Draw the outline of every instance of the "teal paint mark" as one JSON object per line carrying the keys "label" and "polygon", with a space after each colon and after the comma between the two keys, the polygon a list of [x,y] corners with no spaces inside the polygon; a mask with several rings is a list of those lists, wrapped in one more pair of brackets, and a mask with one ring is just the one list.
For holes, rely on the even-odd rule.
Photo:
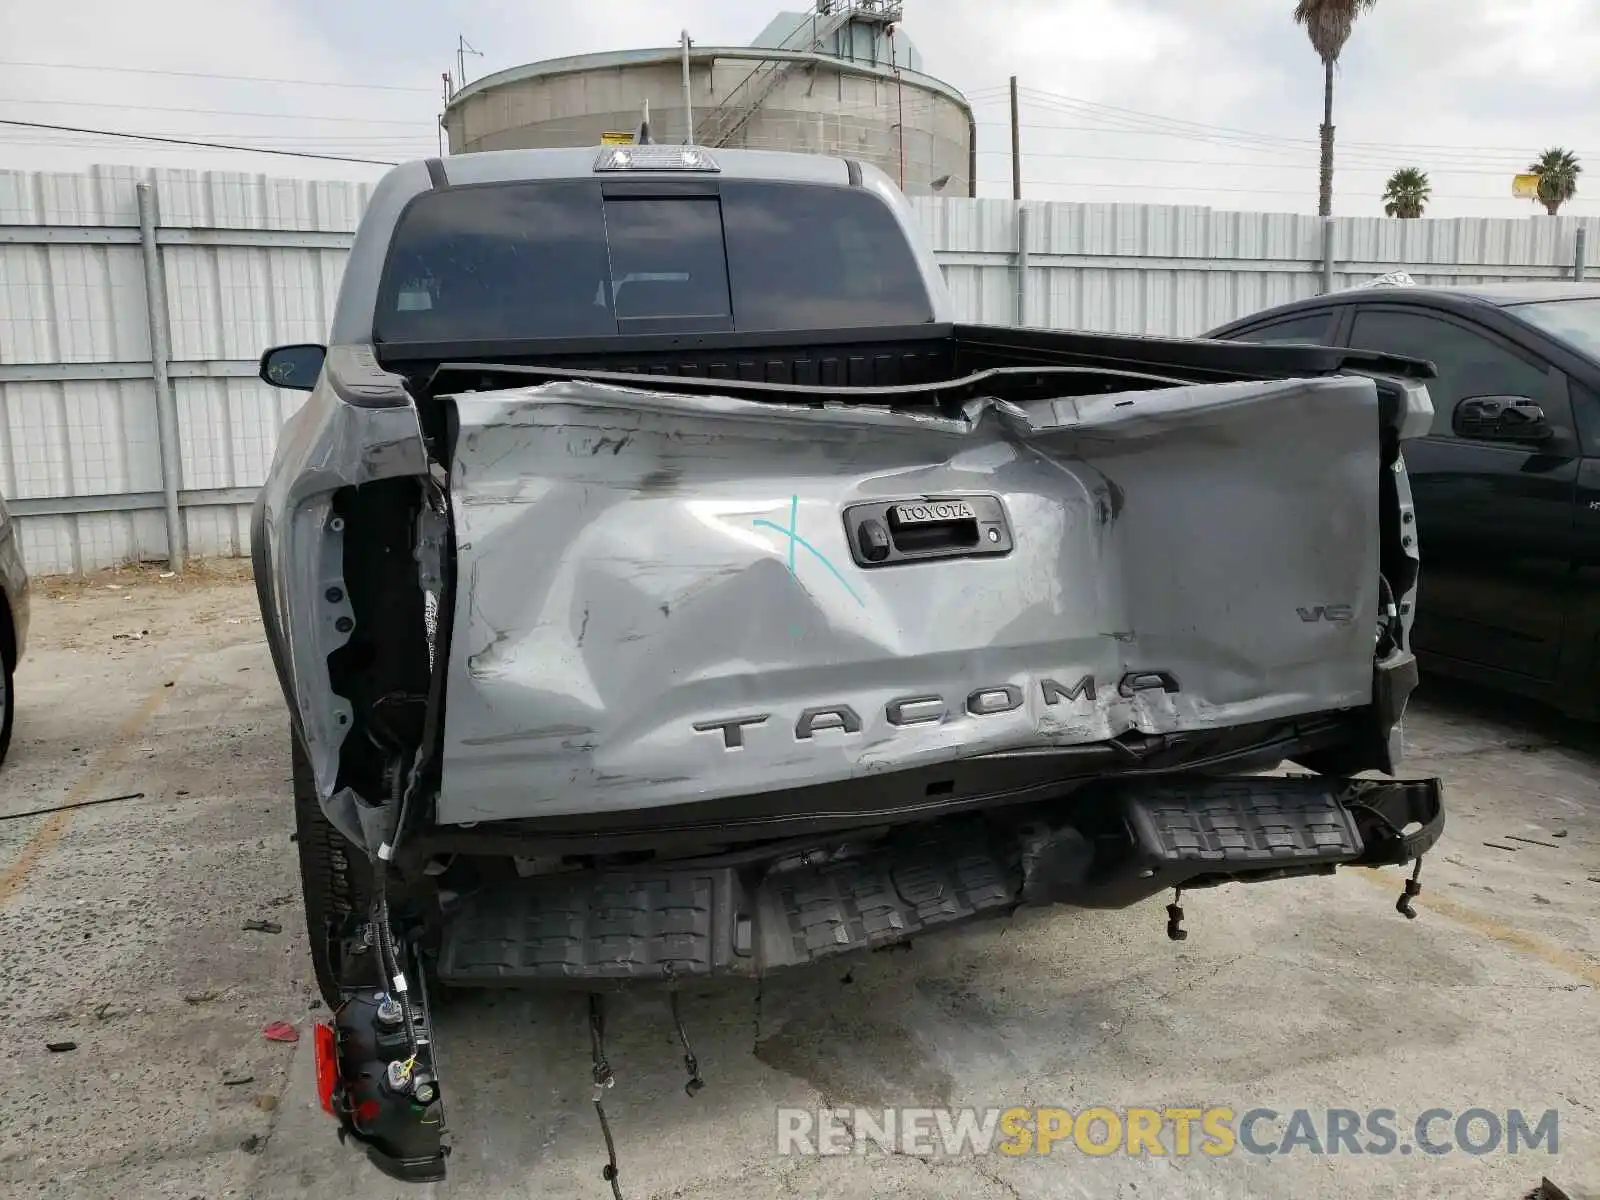
{"label": "teal paint mark", "polygon": [[791,576],[795,576],[795,562],[796,540],[795,532],[798,528],[798,494],[792,496],[789,527],[788,532],[788,566]]}
{"label": "teal paint mark", "polygon": [[755,527],[767,528],[776,531],[787,539],[787,564],[792,577],[798,578],[796,568],[796,548],[803,548],[827,569],[861,607],[865,606],[864,600],[826,555],[797,533],[798,515],[798,494],[791,497],[790,522],[788,528],[764,518],[754,519],[752,523]]}

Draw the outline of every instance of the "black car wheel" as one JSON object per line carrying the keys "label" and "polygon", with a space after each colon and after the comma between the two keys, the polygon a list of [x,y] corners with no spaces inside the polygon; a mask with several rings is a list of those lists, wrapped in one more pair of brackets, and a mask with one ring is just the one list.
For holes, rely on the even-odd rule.
{"label": "black car wheel", "polygon": [[295,822],[307,927],[314,972],[322,997],[331,1008],[342,1002],[338,981],[338,942],[350,925],[351,917],[367,913],[371,897],[371,865],[366,855],[327,820],[318,800],[314,774],[298,733],[290,729]]}
{"label": "black car wheel", "polygon": [[12,738],[14,718],[14,670],[8,655],[0,655],[0,765],[4,762],[8,754]]}

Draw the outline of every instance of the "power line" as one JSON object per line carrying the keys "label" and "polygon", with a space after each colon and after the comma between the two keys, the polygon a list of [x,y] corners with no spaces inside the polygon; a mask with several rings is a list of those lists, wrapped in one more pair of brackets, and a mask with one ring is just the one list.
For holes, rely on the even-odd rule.
{"label": "power line", "polygon": [[[1048,158],[1189,166],[1213,168],[1316,171],[1317,162],[1233,162],[1193,159],[1085,154],[1068,152],[1047,152],[1031,151],[1024,155],[1025,159]],[[1502,170],[1445,166],[1436,168],[1431,173],[1439,174],[1475,174],[1501,177],[1508,173]],[[1341,164],[1338,169],[1342,171],[1377,172],[1389,172],[1393,169],[1389,164],[1348,166]],[[1010,150],[978,150],[977,154],[1009,157]]]}
{"label": "power line", "polygon": [[1039,104],[1053,110],[1068,113],[1074,116],[1104,123],[1100,126],[1062,126],[1057,128],[1076,132],[1115,133],[1120,137],[1157,137],[1174,138],[1190,144],[1203,143],[1273,155],[1282,158],[1305,153],[1305,148],[1287,139],[1277,141],[1255,138],[1244,138],[1228,133],[1205,133],[1189,128],[1176,128],[1163,124],[1097,112],[1081,107],[1072,107],[1030,98],[1028,103]]}
{"label": "power line", "polygon": [[1164,118],[1135,118],[1110,112],[1102,113],[1089,103],[1069,101],[1063,98],[1044,98],[1029,96],[1029,102],[1077,117],[1104,122],[1105,126],[1098,129],[1091,127],[1087,132],[1115,132],[1127,136],[1156,136],[1177,138],[1189,142],[1198,141],[1280,155],[1303,153],[1306,147],[1294,139],[1269,137],[1265,135],[1243,135],[1217,127],[1211,132],[1204,126],[1171,122]]}
{"label": "power line", "polygon": [[[1227,186],[1148,184],[1110,181],[1104,182],[1025,179],[1024,184],[1029,187],[1110,189],[1145,192],[1150,191],[1164,191],[1264,195],[1284,195],[1305,197],[1309,194],[1303,189],[1280,189]],[[1498,201],[1512,197],[1499,195],[1433,193],[1431,200]],[[978,183],[1010,189],[1011,180],[979,179]],[[1572,203],[1598,203],[1598,199],[1577,197]]]}
{"label": "power line", "polygon": [[[434,139],[425,134],[407,136],[339,137],[277,133],[220,134],[213,130],[191,130],[145,129],[111,132],[112,137],[134,136],[183,141],[188,140],[207,142],[226,137],[227,143],[239,146],[292,149],[302,147],[313,150],[345,150],[358,147],[374,148],[387,147],[398,151],[412,146],[428,149],[430,154],[437,153]],[[63,126],[68,129],[81,128],[76,126]]]}
{"label": "power line", "polygon": [[[1306,153],[1312,148],[1287,145],[1264,145],[1221,137],[1206,137],[1184,132],[1136,127],[1052,125],[1030,127],[1049,131],[1100,134],[1114,134],[1120,137],[1159,137],[1174,138],[1190,143],[1214,144],[1225,148],[1271,155],[1284,158]],[[1484,155],[1439,160],[1436,156],[1405,152],[1347,151],[1339,155],[1336,165],[1341,170],[1361,165],[1391,169],[1425,163],[1432,169],[1445,172],[1475,163],[1493,163],[1493,157]],[[1497,174],[1515,174],[1521,169],[1513,159],[1503,159]],[[1025,156],[1041,155],[1045,152],[1026,151]]]}
{"label": "power line", "polygon": [[358,83],[338,81],[277,78],[93,64],[58,63],[0,60],[0,66],[46,69],[128,73],[161,76],[282,85],[328,87],[333,88],[423,93],[437,96],[438,88]]}
{"label": "power line", "polygon": [[221,136],[227,137],[229,141],[241,144],[291,147],[305,145],[315,148],[350,146],[412,145],[435,146],[435,139],[427,134],[410,135],[336,136],[298,135],[286,132],[223,134],[213,130],[147,130],[125,131],[130,135],[147,136],[168,139],[191,139],[205,141]]}
{"label": "power line", "polygon": [[264,148],[108,130],[67,126],[0,118],[0,125],[102,137],[137,140],[208,149],[389,166],[397,165],[394,161],[270,148]]}
{"label": "power line", "polygon": [[312,114],[224,110],[184,106],[168,106],[75,100],[0,97],[0,104],[13,104],[33,106],[62,106],[207,115],[221,115],[269,119],[359,124],[412,126],[426,122],[431,125],[434,117],[411,120],[331,116]]}
{"label": "power line", "polygon": [[[355,117],[246,110],[226,110],[183,105],[173,106],[23,97],[0,97],[0,103],[33,106],[61,106],[223,116],[363,125],[417,126],[427,124],[431,132],[436,116],[411,120]],[[901,107],[894,99],[832,106],[825,115],[895,111]],[[907,114],[923,112],[949,100],[943,97],[927,97],[906,102],[903,107]],[[540,129],[550,131],[566,126],[575,127],[585,121],[543,122]],[[1004,122],[978,122],[1003,126]]]}
{"label": "power line", "polygon": [[[1316,149],[1320,146],[1316,139],[1267,134],[1225,126],[1196,122],[1084,100],[1041,89],[1023,88],[1029,97],[1045,106],[1086,115],[1099,110],[1147,128],[1168,128],[1174,131],[1187,130],[1228,139],[1283,146],[1289,145]],[[1444,144],[1343,141],[1339,146],[1386,154],[1439,153],[1469,155],[1477,157],[1509,157],[1521,159],[1533,153],[1524,148]]]}
{"label": "power line", "polygon": [[338,145],[420,144],[435,145],[435,139],[430,132],[419,131],[413,134],[402,134],[387,132],[364,135],[354,132],[302,134],[285,130],[232,133],[210,129],[145,129],[118,131],[161,138],[209,140],[224,137],[231,142],[277,145],[325,144]]}

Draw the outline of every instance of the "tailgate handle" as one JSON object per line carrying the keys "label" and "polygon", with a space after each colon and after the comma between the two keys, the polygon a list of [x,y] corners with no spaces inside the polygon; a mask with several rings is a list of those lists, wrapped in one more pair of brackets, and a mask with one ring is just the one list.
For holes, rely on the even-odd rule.
{"label": "tailgate handle", "polygon": [[978,495],[946,495],[852,505],[844,511],[847,539],[857,564],[864,567],[886,566],[902,562],[940,558],[1005,555],[1012,549],[1012,533],[999,497]]}
{"label": "tailgate handle", "polygon": [[963,500],[910,502],[893,505],[887,513],[890,533],[895,548],[901,552],[914,554],[940,550],[965,551],[979,545],[980,535],[977,514],[969,503]]}

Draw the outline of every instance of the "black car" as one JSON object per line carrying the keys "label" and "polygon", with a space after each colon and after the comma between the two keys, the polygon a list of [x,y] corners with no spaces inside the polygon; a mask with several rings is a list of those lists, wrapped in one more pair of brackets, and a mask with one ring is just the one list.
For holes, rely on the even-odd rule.
{"label": "black car", "polygon": [[1414,494],[1425,561],[1413,644],[1425,668],[1543,700],[1572,715],[1600,720],[1600,287],[1569,282],[1456,287],[1390,286],[1365,287],[1291,303],[1238,320],[1209,334],[1212,338],[1258,342],[1309,342],[1393,353],[1430,360],[1439,373],[1430,386],[1436,416],[1430,435],[1407,444],[1405,459]]}

